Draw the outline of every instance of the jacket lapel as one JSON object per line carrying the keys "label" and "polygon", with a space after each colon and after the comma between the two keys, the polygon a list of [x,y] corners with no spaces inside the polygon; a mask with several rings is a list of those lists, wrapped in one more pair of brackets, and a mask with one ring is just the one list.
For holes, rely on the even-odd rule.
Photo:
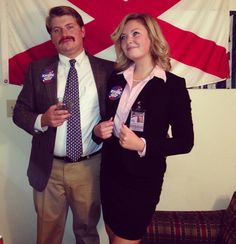
{"label": "jacket lapel", "polygon": [[45,86],[48,98],[49,103],[51,104],[55,104],[57,99],[57,77],[58,61],[59,61],[58,58],[56,58],[47,66],[45,67],[43,72],[53,72],[54,76],[52,80],[49,82],[45,82]]}

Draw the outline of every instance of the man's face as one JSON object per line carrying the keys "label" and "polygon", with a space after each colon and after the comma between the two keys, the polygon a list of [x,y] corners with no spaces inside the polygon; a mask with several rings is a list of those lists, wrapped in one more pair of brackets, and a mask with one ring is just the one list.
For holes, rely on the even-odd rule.
{"label": "man's face", "polygon": [[84,27],[80,27],[76,20],[73,16],[67,15],[63,15],[65,16],[54,17],[51,22],[51,39],[56,48],[58,52],[59,53],[66,56],[70,58],[74,58],[82,52],[83,48],[83,39],[85,35],[85,32]]}

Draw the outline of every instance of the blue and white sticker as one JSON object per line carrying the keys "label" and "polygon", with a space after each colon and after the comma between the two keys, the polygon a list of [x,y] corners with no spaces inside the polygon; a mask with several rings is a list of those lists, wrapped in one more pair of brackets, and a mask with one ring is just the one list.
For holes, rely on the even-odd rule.
{"label": "blue and white sticker", "polygon": [[49,70],[48,68],[44,70],[41,75],[41,79],[43,83],[49,83],[53,81],[55,77],[55,73],[54,70],[50,69]]}
{"label": "blue and white sticker", "polygon": [[121,86],[116,86],[112,87],[109,93],[109,99],[112,100],[116,100],[120,98],[122,94],[123,90]]}

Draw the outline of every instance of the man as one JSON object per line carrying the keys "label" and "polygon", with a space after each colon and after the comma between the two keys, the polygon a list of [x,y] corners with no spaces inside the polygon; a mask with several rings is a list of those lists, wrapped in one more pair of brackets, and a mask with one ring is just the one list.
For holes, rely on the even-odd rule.
{"label": "man", "polygon": [[[46,22],[46,27],[58,52],[58,56],[36,61],[30,64],[23,88],[18,97],[14,111],[13,119],[14,123],[32,135],[32,147],[27,174],[29,178],[30,185],[34,188],[34,201],[37,214],[37,244],[58,244],[62,242],[67,213],[70,206],[73,216],[73,229],[77,244],[99,244],[99,237],[96,227],[100,217],[100,195],[99,186],[100,152],[101,146],[92,141],[92,130],[104,114],[104,102],[106,82],[113,69],[113,62],[97,58],[86,53],[83,46],[83,40],[85,36],[84,23],[79,13],[70,7],[60,6],[50,9]],[[68,156],[68,134],[76,135],[72,142],[72,147],[81,137],[82,142],[81,155],[74,157],[79,150],[79,146],[72,150],[72,157]],[[59,105],[66,105],[65,98],[72,99],[72,92],[79,96],[76,101],[72,101],[72,108],[63,107],[59,109]],[[74,87],[68,94],[66,90],[70,80],[76,81],[78,92],[74,92]],[[73,126],[80,124],[80,128],[74,129],[68,126],[76,115],[75,109],[80,114]],[[57,104],[58,97],[64,97],[64,101]],[[69,74],[73,68],[73,79]],[[70,67],[71,59],[75,65]],[[80,130],[79,137],[75,134]]]}

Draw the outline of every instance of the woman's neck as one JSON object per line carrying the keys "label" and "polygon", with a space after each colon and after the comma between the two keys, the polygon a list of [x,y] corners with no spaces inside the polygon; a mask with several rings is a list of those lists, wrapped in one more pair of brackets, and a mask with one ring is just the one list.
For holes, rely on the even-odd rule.
{"label": "woman's neck", "polygon": [[150,75],[153,70],[155,66],[153,63],[145,63],[141,64],[135,64],[135,67],[133,76],[133,80],[135,81],[139,81],[143,80]]}

